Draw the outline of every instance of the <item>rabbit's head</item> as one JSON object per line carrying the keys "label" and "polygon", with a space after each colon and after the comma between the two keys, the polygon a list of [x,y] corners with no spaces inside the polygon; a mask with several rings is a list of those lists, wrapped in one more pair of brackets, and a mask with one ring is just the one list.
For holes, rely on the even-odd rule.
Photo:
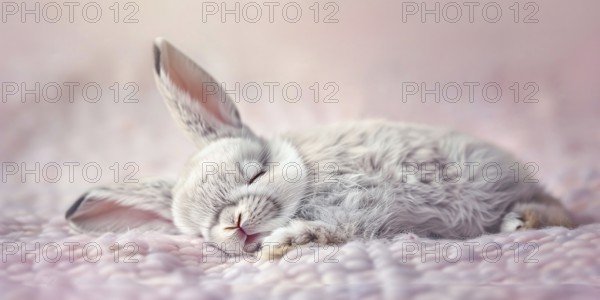
{"label": "rabbit's head", "polygon": [[226,252],[233,253],[256,250],[266,234],[286,224],[291,218],[300,202],[306,188],[307,171],[298,152],[291,144],[281,139],[266,140],[255,135],[241,120],[235,105],[213,78],[177,49],[163,39],[157,39],[154,48],[154,65],[156,82],[173,117],[199,147],[199,151],[189,159],[177,183],[161,180],[145,180],[136,184],[125,184],[94,189],[82,196],[68,211],[66,217],[72,227],[87,232],[120,231],[135,227],[147,229],[169,229],[173,227],[185,234],[200,235]]}

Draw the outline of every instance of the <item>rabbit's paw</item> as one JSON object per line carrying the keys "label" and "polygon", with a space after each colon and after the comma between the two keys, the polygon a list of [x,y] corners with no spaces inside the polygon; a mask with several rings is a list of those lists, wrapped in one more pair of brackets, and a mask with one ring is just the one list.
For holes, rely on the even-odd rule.
{"label": "rabbit's paw", "polygon": [[501,225],[501,232],[510,232],[523,230],[538,229],[553,226],[562,226],[568,228],[575,228],[576,226],[572,220],[568,213],[560,203],[556,202],[551,204],[541,203],[527,203],[518,205],[514,210],[505,216]]}
{"label": "rabbit's paw", "polygon": [[284,256],[288,252],[295,249],[300,246],[335,243],[334,232],[333,226],[319,221],[292,221],[288,226],[275,230],[263,240],[260,255],[261,260],[270,260]]}
{"label": "rabbit's paw", "polygon": [[501,232],[513,232],[518,231],[524,229],[525,223],[523,217],[520,213],[514,212],[510,212],[504,216],[501,226]]}

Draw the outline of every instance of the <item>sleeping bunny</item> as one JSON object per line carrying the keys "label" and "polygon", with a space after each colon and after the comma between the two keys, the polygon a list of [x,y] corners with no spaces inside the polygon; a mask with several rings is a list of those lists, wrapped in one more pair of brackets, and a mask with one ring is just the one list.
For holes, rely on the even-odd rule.
{"label": "sleeping bunny", "polygon": [[568,214],[559,202],[547,194],[523,172],[509,172],[518,161],[502,150],[469,136],[444,129],[420,125],[379,121],[363,121],[334,125],[301,132],[294,132],[267,139],[257,135],[242,121],[234,104],[211,76],[168,42],[159,38],[154,45],[154,67],[156,82],[173,117],[196,144],[198,150],[188,161],[178,180],[174,182],[164,179],[147,179],[135,184],[123,184],[92,189],[79,198],[65,214],[71,227],[84,232],[124,231],[133,228],[168,231],[200,236],[230,254],[253,253],[269,243],[281,255],[289,246],[311,244],[339,244],[358,239],[390,238],[408,232],[427,237],[458,239],[472,238],[483,234],[540,228],[547,226],[573,226]]}

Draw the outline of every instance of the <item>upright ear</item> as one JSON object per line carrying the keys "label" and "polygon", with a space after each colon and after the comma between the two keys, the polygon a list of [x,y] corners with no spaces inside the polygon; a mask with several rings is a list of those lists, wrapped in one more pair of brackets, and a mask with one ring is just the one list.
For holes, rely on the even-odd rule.
{"label": "upright ear", "polygon": [[154,47],[154,60],[155,78],[160,91],[164,98],[173,116],[197,145],[202,146],[215,139],[226,137],[237,137],[254,134],[243,125],[235,105],[214,79],[188,57],[162,38],[157,38]]}
{"label": "upright ear", "polygon": [[81,232],[92,233],[115,232],[123,232],[134,228],[157,231],[172,232],[176,231],[172,221],[171,207],[172,199],[172,188],[175,183],[165,180],[153,180],[147,179],[134,184],[120,184],[92,189],[80,197],[67,211],[65,217],[71,227]]}

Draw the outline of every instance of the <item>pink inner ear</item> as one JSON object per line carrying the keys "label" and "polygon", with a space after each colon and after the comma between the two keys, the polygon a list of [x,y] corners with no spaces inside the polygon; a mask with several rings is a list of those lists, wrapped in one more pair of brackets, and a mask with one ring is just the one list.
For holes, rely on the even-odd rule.
{"label": "pink inner ear", "polygon": [[204,90],[204,83],[212,83],[216,84],[213,79],[198,66],[194,62],[189,59],[182,53],[170,46],[167,46],[162,56],[163,61],[162,64],[167,75],[173,84],[182,91],[190,95],[192,99],[197,103],[213,117],[218,121],[227,124],[233,125],[232,122],[221,109],[225,103],[220,99],[221,95],[219,91],[210,93]]}

